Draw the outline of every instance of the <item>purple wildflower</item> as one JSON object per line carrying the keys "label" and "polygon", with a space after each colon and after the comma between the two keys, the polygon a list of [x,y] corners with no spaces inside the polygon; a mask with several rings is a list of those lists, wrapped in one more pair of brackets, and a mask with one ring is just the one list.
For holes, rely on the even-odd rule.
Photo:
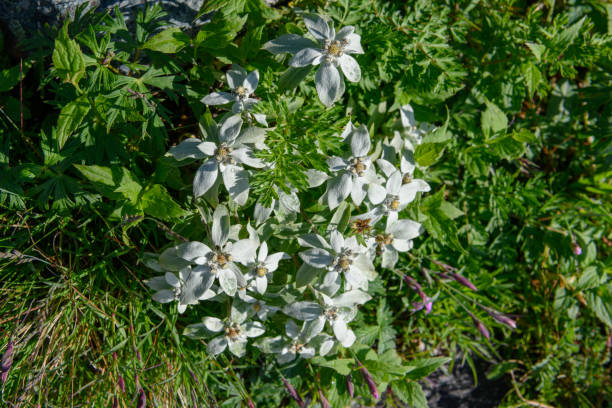
{"label": "purple wildflower", "polygon": [[483,336],[487,339],[491,338],[490,337],[490,333],[486,326],[479,320],[474,317],[473,318],[474,322],[482,336]]}
{"label": "purple wildflower", "polygon": [[118,379],[117,384],[120,390],[124,393],[125,391],[125,383],[123,378],[121,374],[118,374]]}
{"label": "purple wildflower", "polygon": [[512,319],[507,316],[504,315],[491,310],[487,310],[487,311],[492,318],[497,321],[514,329],[516,328],[516,324],[515,320]]}
{"label": "purple wildflower", "polygon": [[331,408],[331,407],[328,401],[323,394],[322,390],[320,389],[319,388],[318,392],[321,402],[322,407],[325,408]]}
{"label": "purple wildflower", "polygon": [[282,378],[282,380],[291,397],[297,402],[300,407],[304,407],[304,402],[298,393],[295,389],[286,379]]}
{"label": "purple wildflower", "polygon": [[357,362],[365,382],[366,382],[371,393],[374,397],[377,401],[379,397],[379,393],[376,385],[371,375],[367,369],[357,360]]}
{"label": "purple wildflower", "polygon": [[352,381],[352,379],[350,375],[349,375],[347,376],[346,377],[346,384],[348,392],[351,398],[353,398],[354,394],[354,385]]}
{"label": "purple wildflower", "polygon": [[146,396],[144,391],[141,387],[139,397],[138,399],[137,408],[145,408],[146,406]]}
{"label": "purple wildflower", "polygon": [[2,356],[0,370],[0,378],[3,385],[5,383],[8,377],[8,373],[12,365],[13,361],[13,353],[14,345],[12,341],[9,341],[6,350]]}
{"label": "purple wildflower", "polygon": [[459,283],[471,289],[472,290],[477,291],[478,289],[466,278],[458,274],[454,273],[450,274],[453,278],[455,280]]}

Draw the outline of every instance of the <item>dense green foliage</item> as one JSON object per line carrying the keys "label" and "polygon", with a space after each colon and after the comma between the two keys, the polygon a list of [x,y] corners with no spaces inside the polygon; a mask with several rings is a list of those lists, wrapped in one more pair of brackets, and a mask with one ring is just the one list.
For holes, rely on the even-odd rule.
{"label": "dense green foliage", "polygon": [[[0,43],[0,292],[0,352],[14,343],[13,359],[1,396],[8,406],[110,406],[116,397],[120,406],[133,406],[143,393],[151,406],[263,406],[293,406],[280,378],[287,378],[303,396],[318,401],[321,388],[332,406],[346,406],[349,400],[344,376],[351,372],[357,397],[365,404],[375,403],[352,358],[363,361],[390,404],[402,401],[416,407],[426,406],[418,380],[460,359],[473,367],[476,356],[491,362],[490,378],[505,377],[509,389],[500,406],[605,407],[611,401],[612,285],[610,281],[612,234],[612,8],[604,2],[438,1],[292,1],[289,6],[269,8],[260,0],[217,0],[205,2],[202,14],[213,12],[211,20],[190,36],[166,25],[161,7],[150,7],[128,28],[121,14],[78,13],[70,23],[38,33],[14,50],[7,35]],[[143,281],[154,274],[143,265],[144,254],[207,234],[202,220],[211,218],[211,202],[192,198],[193,163],[183,166],[165,153],[223,111],[200,102],[211,91],[226,88],[224,73],[232,62],[260,73],[256,111],[265,113],[272,129],[265,135],[268,148],[257,156],[276,164],[251,178],[251,193],[242,215],[251,216],[256,199],[278,198],[275,187],[289,193],[289,184],[301,193],[301,215],[270,226],[270,242],[292,254],[299,248],[293,237],[312,228],[324,229],[333,213],[317,202],[325,188],[309,189],[303,169],[326,170],[325,155],[339,154],[344,148],[338,136],[349,119],[367,126],[374,146],[398,130],[399,107],[411,103],[417,120],[438,125],[415,150],[418,173],[433,189],[410,204],[404,213],[427,230],[392,271],[383,269],[368,291],[375,298],[363,307],[352,325],[359,341],[343,358],[321,358],[283,368],[253,346],[241,360],[226,353],[214,358],[206,354],[205,342],[184,337],[183,328],[204,316],[192,307],[180,316],[174,308],[154,302]],[[318,101],[312,72],[298,85],[287,69],[287,57],[272,55],[261,46],[282,34],[305,32],[299,9],[325,13],[339,26],[355,25],[366,54],[355,56],[363,71],[360,83],[348,82],[341,102],[328,109]],[[419,296],[400,277],[409,274],[434,301],[430,314],[412,309]],[[275,286],[290,281],[299,268],[297,260],[274,278]],[[447,277],[457,272],[477,286],[476,292]],[[500,311],[518,322],[515,330],[499,322]],[[490,339],[485,338],[478,322],[490,331]]]}

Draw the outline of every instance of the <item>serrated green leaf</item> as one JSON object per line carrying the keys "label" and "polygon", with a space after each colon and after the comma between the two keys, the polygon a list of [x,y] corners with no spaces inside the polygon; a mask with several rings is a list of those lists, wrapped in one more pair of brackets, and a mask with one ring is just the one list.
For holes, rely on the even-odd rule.
{"label": "serrated green leaf", "polygon": [[413,380],[418,380],[427,376],[435,371],[444,364],[448,363],[451,359],[447,357],[433,357],[431,358],[425,358],[411,361],[408,366],[409,370],[407,374],[407,377]]}
{"label": "serrated green leaf", "polygon": [[172,27],[163,31],[148,39],[142,47],[142,48],[169,54],[178,52],[178,51],[186,46],[190,42],[190,38],[177,27]]}
{"label": "serrated green leaf", "polygon": [[91,105],[86,96],[82,96],[72,101],[63,107],[59,115],[56,134],[59,149],[62,148],[69,137],[79,126],[88,113],[91,108]]}
{"label": "serrated green leaf", "polygon": [[346,376],[352,371],[351,366],[355,363],[354,359],[344,358],[337,359],[329,361],[321,357],[315,357],[310,360],[311,363],[320,366],[330,368],[334,370],[341,375]]}
{"label": "serrated green leaf", "polygon": [[427,408],[428,406],[426,398],[420,384],[409,381],[399,381],[395,381],[391,383],[392,390],[397,397],[411,408]]}
{"label": "serrated green leaf", "polygon": [[425,167],[427,167],[435,163],[442,155],[444,151],[445,147],[445,143],[424,143],[417,146],[414,153],[415,159],[418,165]]}
{"label": "serrated green leaf", "polygon": [[498,106],[491,102],[487,101],[486,103],[487,107],[485,111],[481,114],[481,123],[482,129],[484,134],[487,139],[494,134],[500,132],[505,131],[507,127],[508,121],[506,116],[503,112]]}
{"label": "serrated green leaf", "polygon": [[157,183],[140,196],[140,203],[144,212],[149,215],[162,219],[171,219],[187,215],[189,213],[182,209],[180,205],[174,201],[164,186],[158,184]]}
{"label": "serrated green leaf", "polygon": [[516,140],[510,135],[506,136],[500,137],[494,139],[490,141],[490,147],[493,153],[502,158],[511,159],[517,158],[521,156],[524,152],[524,148],[523,143]]}
{"label": "serrated green leaf", "polygon": [[76,41],[69,38],[67,30],[68,26],[68,20],[59,32],[58,38],[55,41],[55,46],[52,59],[56,72],[64,81],[73,83],[76,87],[79,80],[85,73],[85,63],[83,55],[79,46]]}
{"label": "serrated green leaf", "polygon": [[541,57],[545,50],[546,49],[544,45],[536,43],[531,42],[527,42],[526,44],[538,61],[540,61]]}
{"label": "serrated green leaf", "polygon": [[542,73],[533,63],[529,62],[522,65],[522,71],[527,87],[528,93],[531,100],[536,92],[538,86],[542,80]]}

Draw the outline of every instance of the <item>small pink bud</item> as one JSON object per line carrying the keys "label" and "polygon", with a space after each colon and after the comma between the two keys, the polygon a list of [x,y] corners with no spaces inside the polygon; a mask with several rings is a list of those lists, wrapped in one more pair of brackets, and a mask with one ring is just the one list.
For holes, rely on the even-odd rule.
{"label": "small pink bud", "polygon": [[9,341],[6,349],[2,357],[0,367],[0,379],[2,384],[4,384],[8,377],[8,373],[12,365],[13,361],[13,357],[14,343],[11,341]]}
{"label": "small pink bud", "polygon": [[426,314],[429,314],[432,310],[433,302],[429,301],[425,303],[425,308]]}
{"label": "small pink bud", "polygon": [[145,408],[146,406],[146,396],[144,390],[141,388],[136,408]]}
{"label": "small pink bud", "polygon": [[475,319],[474,320],[478,329],[482,336],[489,340],[490,337],[490,333],[486,326],[479,320]]}
{"label": "small pink bud", "polygon": [[457,281],[459,283],[471,289],[472,290],[477,291],[478,289],[466,278],[458,274],[454,273],[452,273],[452,275],[453,279]]}
{"label": "small pink bud", "polygon": [[379,397],[379,393],[376,385],[371,375],[367,369],[360,363],[362,362],[357,361],[359,367],[365,382],[368,386],[369,390],[377,401]]}
{"label": "small pink bud", "polygon": [[572,244],[573,248],[573,253],[578,256],[582,254],[582,250],[580,246],[575,242]]}
{"label": "small pink bud", "polygon": [[325,408],[331,408],[329,403],[323,394],[320,388],[318,391],[318,392],[321,402],[322,407]]}
{"label": "small pink bud", "polygon": [[512,319],[506,316],[496,312],[490,310],[486,310],[492,318],[500,323],[504,324],[505,325],[514,329],[516,328],[516,322]]}
{"label": "small pink bud", "polygon": [[304,407],[304,402],[298,393],[295,389],[286,379],[282,378],[282,380],[291,397],[297,402],[300,407]]}
{"label": "small pink bud", "polygon": [[256,408],[255,405],[252,400],[249,399],[247,402],[247,403],[249,407],[250,408]]}
{"label": "small pink bud", "polygon": [[351,398],[353,398],[354,394],[354,385],[352,381],[352,379],[350,375],[349,375],[347,376],[346,377],[346,384],[348,392]]}
{"label": "small pink bud", "polygon": [[125,385],[124,380],[121,374],[119,374],[117,384],[122,393],[126,392],[125,391]]}

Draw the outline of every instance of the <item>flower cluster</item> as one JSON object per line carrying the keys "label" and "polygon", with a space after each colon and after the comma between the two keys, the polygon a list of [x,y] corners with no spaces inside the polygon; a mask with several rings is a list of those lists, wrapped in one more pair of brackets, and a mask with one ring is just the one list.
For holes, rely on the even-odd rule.
{"label": "flower cluster", "polygon": [[[204,302],[213,302],[217,305],[201,310],[225,310],[221,315],[204,317],[201,322],[189,325],[185,331],[186,336],[208,339],[207,352],[215,356],[227,350],[238,357],[245,354],[249,338],[256,338],[254,345],[267,353],[274,354],[279,364],[333,354],[353,345],[357,338],[350,326],[357,315],[359,307],[370,300],[369,284],[377,278],[376,264],[392,270],[395,266],[401,253],[409,251],[422,230],[418,222],[401,217],[402,211],[421,193],[429,191],[429,185],[423,180],[415,178],[414,145],[421,141],[413,137],[417,128],[409,106],[401,107],[401,124],[406,125],[379,149],[374,148],[367,127],[349,122],[340,136],[346,147],[346,155],[327,157],[328,171],[306,170],[311,188],[326,187],[318,202],[334,213],[332,220],[345,219],[344,225],[335,221],[329,222],[324,231],[314,226],[310,233],[294,237],[301,249],[293,254],[271,250],[275,246],[269,227],[273,213],[300,212],[300,199],[296,189],[290,187],[290,194],[277,189],[278,199],[265,207],[258,199],[254,206],[253,223],[239,220],[249,198],[249,178],[254,171],[274,164],[264,162],[255,156],[256,151],[265,148],[265,130],[255,124],[267,125],[264,115],[250,113],[250,108],[258,101],[252,97],[259,81],[258,71],[248,73],[235,63],[225,76],[232,92],[212,92],[201,100],[208,105],[232,104],[231,110],[217,124],[210,117],[200,124],[202,139],[190,138],[170,149],[169,155],[182,164],[202,160],[193,180],[193,197],[204,196],[214,208],[213,213],[201,212],[209,234],[200,241],[185,242],[167,249],[158,256],[149,254],[145,264],[162,274],[147,281],[148,286],[156,291],[152,298],[162,303],[177,302],[179,313]],[[358,36],[351,25],[335,31],[332,25],[318,16],[306,15],[303,20],[314,40],[289,34],[266,44],[265,48],[274,53],[292,52],[291,66],[320,65],[316,78],[316,88],[322,101],[329,106],[342,95],[344,87],[338,65],[349,81],[360,81],[359,67],[349,53],[363,53]],[[275,284],[274,273],[294,265],[299,266],[296,276],[287,276],[281,285]],[[220,203],[218,188],[222,183],[230,199]],[[266,322],[275,313],[274,322],[285,322],[282,330]],[[351,211],[360,215],[349,217]]]}

